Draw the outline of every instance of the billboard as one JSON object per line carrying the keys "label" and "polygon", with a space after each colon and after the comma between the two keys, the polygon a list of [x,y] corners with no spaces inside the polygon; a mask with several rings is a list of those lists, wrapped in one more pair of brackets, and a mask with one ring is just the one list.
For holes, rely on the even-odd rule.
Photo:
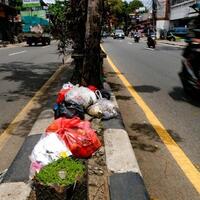
{"label": "billboard", "polygon": [[157,10],[156,15],[158,16],[156,16],[159,21],[159,19],[164,20],[168,20],[169,18],[169,5],[168,0],[157,0],[157,4],[156,5],[157,7],[156,12]]}
{"label": "billboard", "polygon": [[39,7],[40,5],[40,0],[23,0],[23,7]]}

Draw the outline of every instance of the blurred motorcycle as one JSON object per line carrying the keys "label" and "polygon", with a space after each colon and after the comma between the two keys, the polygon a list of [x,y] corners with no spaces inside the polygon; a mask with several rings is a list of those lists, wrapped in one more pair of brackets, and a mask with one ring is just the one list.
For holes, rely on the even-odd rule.
{"label": "blurred motorcycle", "polygon": [[138,43],[140,39],[140,37],[139,33],[136,32],[134,35],[134,39],[135,43]]}
{"label": "blurred motorcycle", "polygon": [[152,33],[148,35],[147,40],[147,45],[149,48],[153,47],[151,48],[155,48],[156,44],[156,37],[155,33]]}
{"label": "blurred motorcycle", "polygon": [[182,69],[179,75],[180,78],[184,89],[186,93],[193,96],[200,95],[200,53],[200,44],[197,44],[189,43],[185,49],[184,48],[182,63]]}
{"label": "blurred motorcycle", "polygon": [[[191,96],[194,97],[200,97],[200,29],[194,27],[189,34],[189,36],[192,35],[192,37],[188,37],[186,41],[189,43],[187,45],[183,52],[182,65],[182,69],[179,75],[180,78],[185,92]],[[199,14],[199,18],[196,20],[200,20],[200,6],[199,4],[199,8],[195,6],[198,6],[198,4],[194,4],[192,8],[194,8]],[[195,25],[200,26],[200,24],[197,23],[200,21],[195,22],[194,20],[193,25]]]}

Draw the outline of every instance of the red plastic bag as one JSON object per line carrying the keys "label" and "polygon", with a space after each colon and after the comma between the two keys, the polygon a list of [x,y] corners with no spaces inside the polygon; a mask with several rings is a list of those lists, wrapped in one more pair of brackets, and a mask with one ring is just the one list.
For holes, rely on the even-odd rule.
{"label": "red plastic bag", "polygon": [[97,88],[93,85],[89,85],[88,87],[92,92],[93,90],[93,92],[97,90]]}
{"label": "red plastic bag", "polygon": [[65,118],[60,118],[56,120],[46,129],[47,134],[50,132],[56,132],[63,139],[65,143],[72,153],[75,156],[79,158],[86,158],[91,156],[101,145],[101,144],[97,136],[95,131],[91,127],[90,122],[86,121],[82,121],[78,118],[67,119]]}
{"label": "red plastic bag", "polygon": [[58,94],[56,101],[58,104],[65,100],[65,96],[67,93],[71,88],[67,89],[61,89]]}

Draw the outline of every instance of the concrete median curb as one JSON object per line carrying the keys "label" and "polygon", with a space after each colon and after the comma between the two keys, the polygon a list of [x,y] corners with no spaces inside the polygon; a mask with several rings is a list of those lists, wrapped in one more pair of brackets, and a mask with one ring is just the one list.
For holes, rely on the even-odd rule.
{"label": "concrete median curb", "polygon": [[40,138],[43,133],[45,133],[46,128],[53,119],[53,111],[51,109],[41,112],[41,113],[36,121],[33,126],[29,134],[25,140],[17,155],[6,173],[1,184],[0,185],[0,199],[3,200],[25,200],[29,197],[31,190],[31,188],[29,184],[29,171],[30,163],[29,156],[31,153],[33,148]]}
{"label": "concrete median curb", "polygon": [[[128,134],[125,129],[121,115],[119,112],[119,117],[109,120],[103,122],[105,130],[104,131],[104,138],[106,158],[106,162],[109,176],[108,179],[110,195],[110,200],[149,200],[150,198],[147,192],[139,166],[132,147],[130,141]],[[106,84],[103,86],[112,93],[111,99],[119,109],[116,99],[114,95],[111,90],[110,85]]]}

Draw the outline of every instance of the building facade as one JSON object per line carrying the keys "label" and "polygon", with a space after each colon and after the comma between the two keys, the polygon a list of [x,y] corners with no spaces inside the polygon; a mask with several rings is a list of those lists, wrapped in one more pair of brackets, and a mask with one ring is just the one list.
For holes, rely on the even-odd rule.
{"label": "building facade", "polygon": [[199,1],[200,3],[200,0],[171,0],[170,18],[170,26],[171,28],[176,27],[187,27],[189,21],[193,18],[197,16],[197,14],[191,13],[194,11],[190,6]]}

